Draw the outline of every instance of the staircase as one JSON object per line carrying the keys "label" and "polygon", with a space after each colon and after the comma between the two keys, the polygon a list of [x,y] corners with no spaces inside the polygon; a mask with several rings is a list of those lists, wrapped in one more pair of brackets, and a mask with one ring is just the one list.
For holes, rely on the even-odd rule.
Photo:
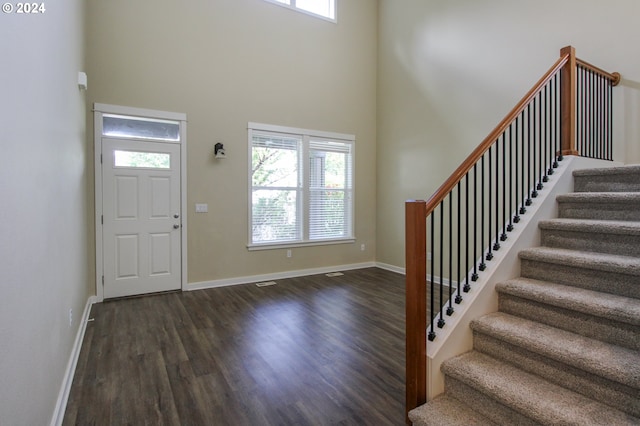
{"label": "staircase", "polygon": [[540,222],[542,246],[521,251],[521,277],[498,284],[499,311],[479,318],[471,322],[475,349],[445,362],[442,367],[445,378],[445,393],[408,413],[414,425],[613,425],[640,425],[640,165],[602,169],[579,170],[574,172],[575,192],[557,197],[559,218]]}

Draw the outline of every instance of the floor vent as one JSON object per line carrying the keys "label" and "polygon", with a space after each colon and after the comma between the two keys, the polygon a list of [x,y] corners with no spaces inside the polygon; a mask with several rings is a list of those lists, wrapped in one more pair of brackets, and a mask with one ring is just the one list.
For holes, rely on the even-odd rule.
{"label": "floor vent", "polygon": [[256,286],[261,287],[272,286],[278,284],[274,281],[267,281],[269,282],[264,282],[256,283]]}
{"label": "floor vent", "polygon": [[325,274],[327,277],[332,277],[341,276],[345,275],[341,272],[333,272]]}

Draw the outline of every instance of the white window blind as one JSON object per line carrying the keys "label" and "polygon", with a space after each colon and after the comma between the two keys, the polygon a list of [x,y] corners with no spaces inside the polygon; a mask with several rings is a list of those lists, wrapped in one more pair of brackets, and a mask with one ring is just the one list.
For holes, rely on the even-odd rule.
{"label": "white window blind", "polygon": [[349,135],[337,135],[352,138],[344,140],[335,137],[317,136],[308,131],[285,128],[280,131],[266,129],[249,128],[250,162],[250,247],[310,244],[353,239],[353,156],[354,138]]}
{"label": "white window blind", "polygon": [[337,0],[266,0],[273,3],[274,3],[305,13],[324,18],[334,22],[336,21],[336,4]]}
{"label": "white window blind", "polygon": [[350,228],[351,206],[350,202],[352,185],[351,156],[351,144],[318,140],[311,140],[309,150],[309,236],[310,240],[350,237],[352,233]]}

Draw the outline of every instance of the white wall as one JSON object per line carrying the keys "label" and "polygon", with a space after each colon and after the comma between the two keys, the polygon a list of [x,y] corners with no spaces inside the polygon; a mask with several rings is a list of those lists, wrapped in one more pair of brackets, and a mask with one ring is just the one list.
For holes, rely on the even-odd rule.
{"label": "white wall", "polygon": [[428,198],[446,178],[490,132],[558,58],[561,47],[573,44],[579,58],[609,70],[620,72],[623,77],[622,86],[616,89],[616,104],[628,107],[616,117],[618,141],[628,141],[627,145],[617,145],[614,158],[626,162],[640,162],[640,129],[637,118],[640,112],[640,56],[636,54],[640,31],[636,21],[640,13],[640,2],[633,0],[614,0],[607,2],[592,0],[454,0],[379,0],[378,109],[378,157],[377,240],[385,244],[378,244],[377,261],[404,267],[404,201],[413,198]]}
{"label": "white wall", "polygon": [[[0,158],[0,423],[4,425],[46,425],[51,420],[82,312],[89,294],[87,275],[86,167],[84,94],[77,89],[77,74],[83,63],[83,9],[81,0],[45,3],[46,11],[40,15],[0,14],[0,139],[2,151]],[[69,324],[69,309],[74,313],[73,323]]]}
{"label": "white wall", "polygon": [[[88,0],[88,43],[87,60],[91,80],[88,101],[186,113],[188,120],[188,273],[191,284],[249,276],[374,261],[375,256],[376,52],[377,3],[373,0],[341,0],[338,5],[336,24],[293,11],[262,0],[216,0],[185,2],[169,0],[112,1]],[[356,243],[316,247],[294,248],[292,258],[286,258],[286,249],[248,252],[248,121],[356,135],[355,194],[355,227]],[[224,143],[227,159],[213,159],[213,147],[216,142]],[[208,203],[208,214],[195,214],[195,203]],[[363,242],[368,250],[359,250]]]}

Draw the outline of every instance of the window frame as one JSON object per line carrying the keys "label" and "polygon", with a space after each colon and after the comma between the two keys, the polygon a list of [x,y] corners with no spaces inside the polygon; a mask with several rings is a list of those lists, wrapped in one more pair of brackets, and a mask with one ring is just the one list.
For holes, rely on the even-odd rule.
{"label": "window frame", "polygon": [[296,0],[289,0],[291,4],[287,4],[277,0],[264,0],[273,4],[301,13],[337,24],[338,4],[338,0],[333,0],[333,6],[334,16],[332,19],[331,17],[315,13],[301,8],[296,5]]}
{"label": "window frame", "polygon": [[[296,128],[259,123],[248,122],[248,240],[247,247],[250,251],[299,247],[329,245],[351,243],[356,242],[355,230],[355,135]],[[297,240],[261,242],[253,242],[253,178],[252,174],[253,158],[253,133],[279,136],[299,138],[301,145],[297,152],[298,159],[299,191],[302,196],[302,200],[297,200],[296,215],[300,222],[297,231],[298,236]],[[333,237],[318,239],[309,239],[311,209],[309,203],[311,191],[309,173],[309,149],[311,144],[321,139],[349,145],[350,163],[347,169],[350,173],[350,188],[344,187],[345,197],[349,197],[349,201],[345,206],[345,217],[347,221],[347,230],[349,235],[342,237]]]}

